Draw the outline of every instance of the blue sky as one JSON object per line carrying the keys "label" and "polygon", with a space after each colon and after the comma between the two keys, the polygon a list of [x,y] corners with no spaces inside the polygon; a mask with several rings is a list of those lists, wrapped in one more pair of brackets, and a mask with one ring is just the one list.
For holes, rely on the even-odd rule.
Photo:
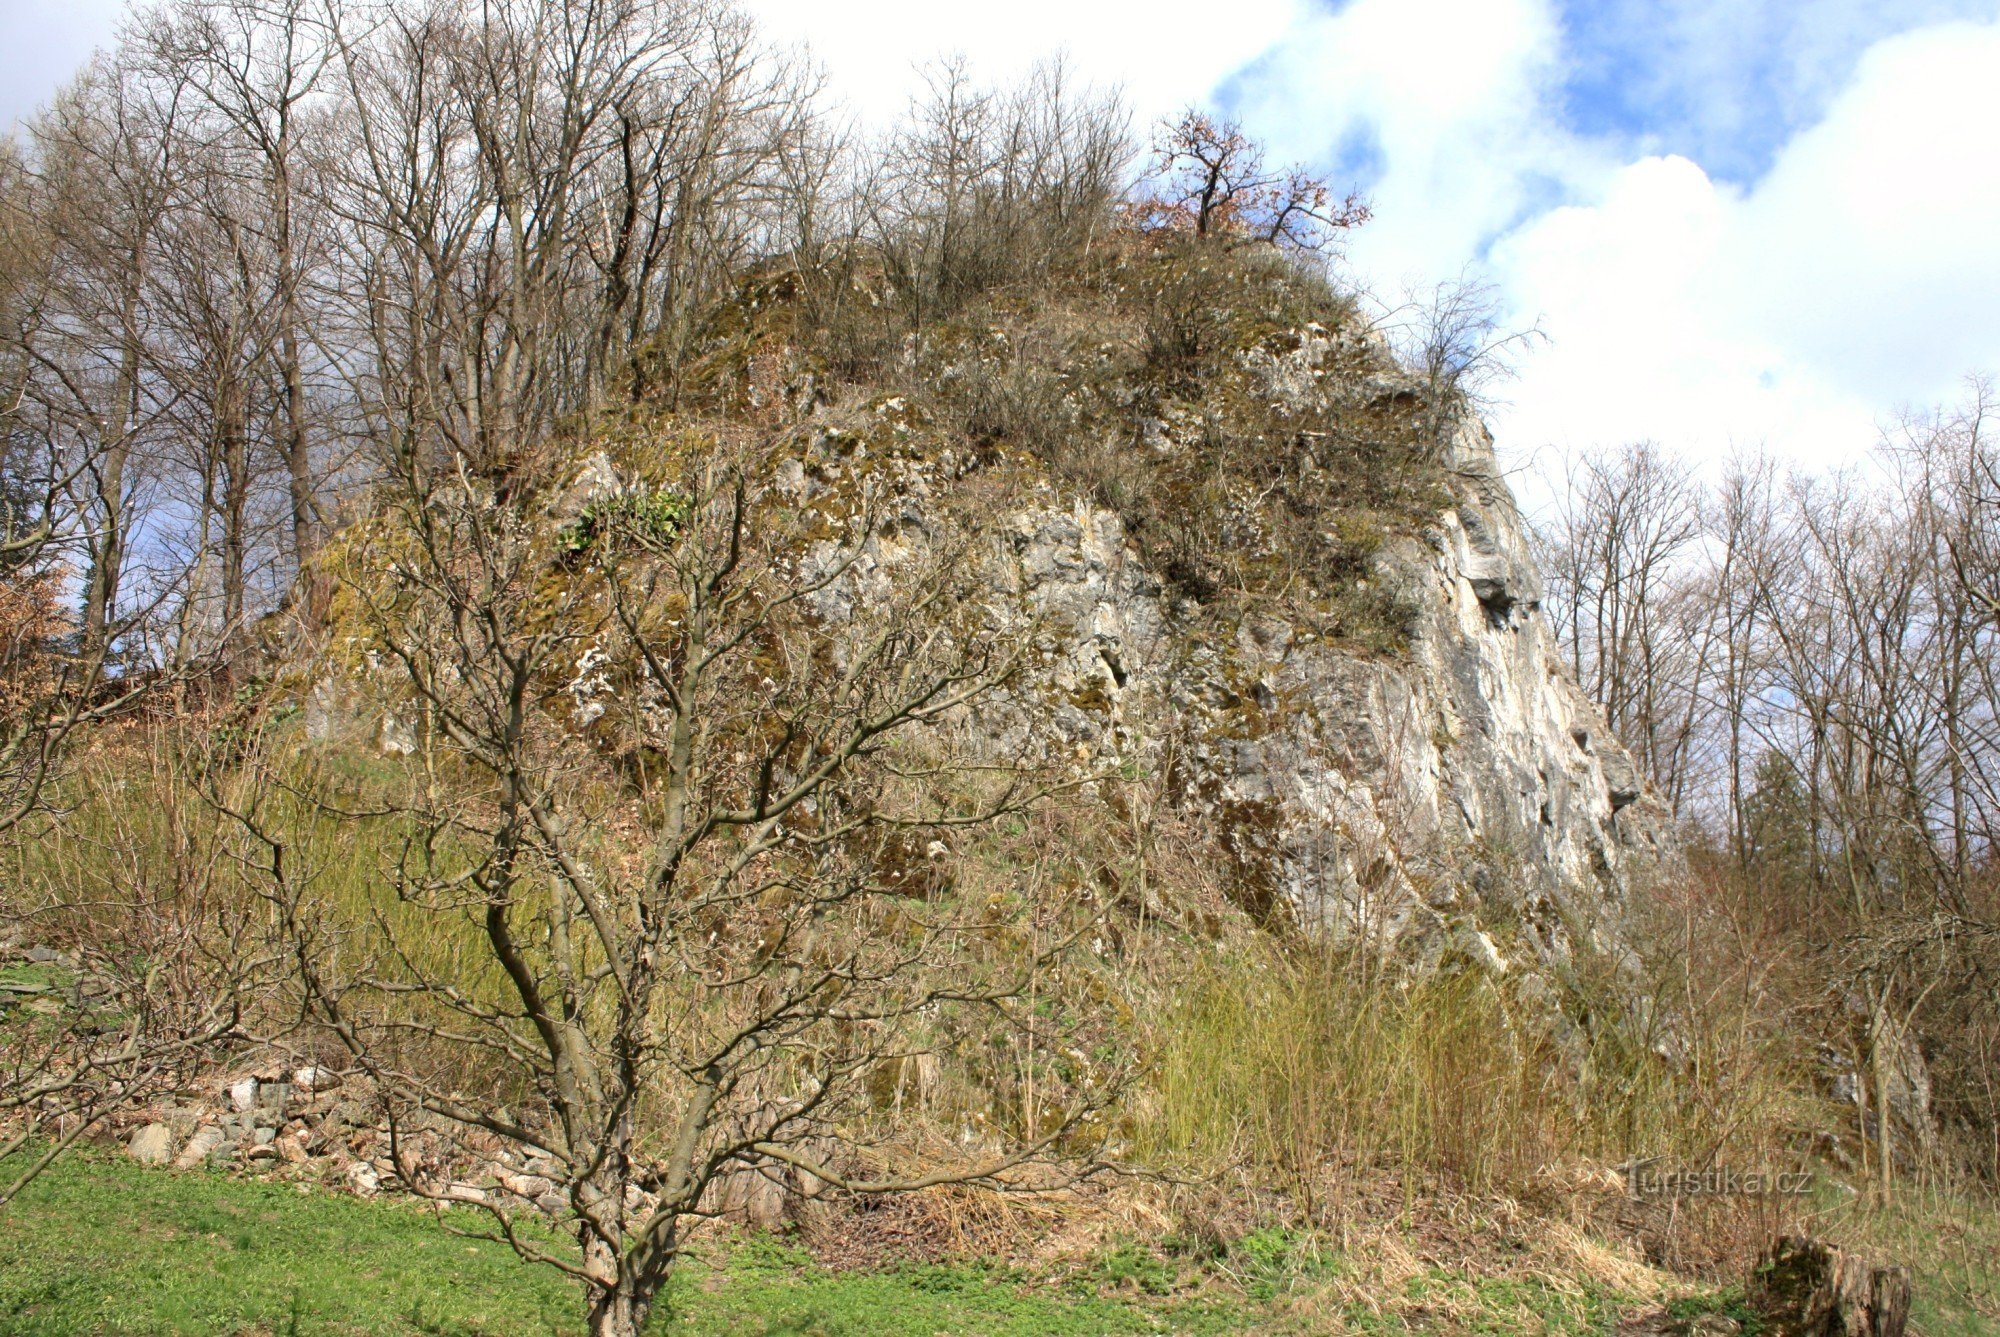
{"label": "blue sky", "polygon": [[32,111],[100,44],[109,41],[122,6],[115,0],[0,0],[0,129]]}
{"label": "blue sky", "polygon": [[1648,436],[1707,461],[1756,445],[1814,467],[1856,459],[1894,412],[1954,394],[1965,373],[2000,370],[2000,3],[1945,0],[1826,0],[1818,4],[1525,0],[1351,0],[1301,5],[1265,50],[1218,81],[1216,97],[1291,155],[1356,171],[1376,202],[1377,220],[1352,246],[1353,272],[1383,295],[1466,270],[1498,287],[1516,323],[1539,321],[1551,341],[1527,361],[1494,425],[1506,455],[1548,471],[1563,453]]}
{"label": "blue sky", "polygon": [[1607,3],[1567,3],[1559,6],[1567,54],[1560,92],[1564,122],[1577,133],[1616,139],[1636,150],[1682,154],[1700,163],[1715,178],[1743,184],[1768,171],[1786,140],[1822,115],[1870,45],[1896,33],[1952,19],[1990,17],[1994,6],[1957,0],[1820,0],[1815,4],[1773,0],[1703,0],[1697,3],[1662,3],[1658,0],[1611,0]]}
{"label": "blue sky", "polygon": [[[886,121],[912,90],[917,63],[962,51],[983,74],[1003,79],[1059,47],[1087,77],[1123,86],[1143,122],[1195,101],[1229,109],[1277,150],[1367,187],[1377,215],[1350,247],[1349,274],[1389,306],[1423,283],[1464,273],[1494,284],[1514,322],[1538,321],[1551,338],[1525,362],[1493,424],[1530,495],[1554,485],[1562,454],[1647,436],[1707,462],[1755,444],[1814,467],[1858,458],[1896,410],[1949,397],[1964,374],[2000,368],[2000,0],[1230,0],[1012,0],[1006,5],[939,4],[934,0],[744,0],[776,42],[807,48],[860,121]],[[0,121],[32,107],[111,29],[111,0],[0,0]]]}

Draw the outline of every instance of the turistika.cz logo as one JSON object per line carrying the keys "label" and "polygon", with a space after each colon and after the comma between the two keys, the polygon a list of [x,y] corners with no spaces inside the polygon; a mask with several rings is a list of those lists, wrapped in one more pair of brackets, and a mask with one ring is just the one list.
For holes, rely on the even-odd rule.
{"label": "turistika.cz logo", "polygon": [[1812,1173],[1804,1171],[1779,1172],[1743,1171],[1725,1167],[1710,1167],[1699,1170],[1677,1169],[1668,1170],[1654,1169],[1657,1161],[1631,1163],[1625,1167],[1628,1194],[1635,1198],[1722,1196],[1749,1197],[1772,1196],[1800,1196],[1808,1193],[1812,1185]]}

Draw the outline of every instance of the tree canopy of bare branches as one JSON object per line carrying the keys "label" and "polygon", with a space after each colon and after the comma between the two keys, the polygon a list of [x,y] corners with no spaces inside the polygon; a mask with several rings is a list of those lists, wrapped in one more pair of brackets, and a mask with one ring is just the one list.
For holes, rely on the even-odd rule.
{"label": "tree canopy of bare branches", "polygon": [[[974,1035],[1033,1036],[1027,993],[1091,921],[1034,896],[1032,868],[1013,889],[970,898],[953,890],[962,847],[1035,806],[1052,784],[1035,766],[976,748],[963,723],[1016,678],[1032,629],[993,622],[967,540],[943,533],[908,570],[885,568],[881,508],[866,494],[839,518],[760,505],[769,477],[712,455],[670,483],[601,497],[586,522],[535,527],[496,507],[468,471],[447,497],[410,488],[351,539],[342,578],[421,724],[421,763],[374,811],[407,833],[388,879],[398,902],[343,924],[313,891],[329,851],[288,810],[281,767],[253,768],[217,790],[294,953],[304,1007],[336,1036],[406,1127],[427,1119],[544,1155],[577,1247],[558,1251],[489,1204],[496,1235],[584,1283],[594,1332],[639,1331],[694,1219],[716,1212],[720,1183],[747,1174],[838,1192],[883,1193],[948,1182],[1021,1186],[1015,1171],[1075,1154],[1116,1083],[1113,1077],[940,1163],[857,1150],[872,1074]],[[466,1062],[430,1064],[422,1056],[447,1049],[507,1076],[500,1108],[460,1086]],[[463,1197],[399,1137],[395,1162],[408,1187],[446,1201]],[[427,945],[444,938],[484,968],[446,967]],[[543,574],[558,559],[578,564],[553,605]]]}
{"label": "tree canopy of bare branches", "polygon": [[1319,252],[1331,246],[1342,232],[1367,222],[1372,212],[1356,192],[1340,197],[1326,181],[1301,167],[1277,168],[1267,167],[1263,150],[1236,125],[1191,108],[1174,121],[1162,123],[1155,139],[1148,211],[1155,223],[1188,231],[1197,238],[1260,242],[1289,250]]}
{"label": "tree canopy of bare branches", "polygon": [[[1892,1057],[1917,1027],[1941,1071],[1948,1113],[1984,1141],[1985,1171],[1999,1175],[1991,1009],[1978,1004],[2000,980],[2000,680],[1993,675],[2000,635],[1994,600],[2000,532],[1991,386],[1975,379],[1959,404],[1896,422],[1868,469],[1828,477],[1784,476],[1767,461],[1738,462],[1711,488],[1657,445],[1639,445],[1582,462],[1544,549],[1550,611],[1578,676],[1679,809],[1763,898],[1794,898],[1799,927],[1820,955],[1837,1008],[1864,1017],[1877,1108],[1885,1108]],[[1875,1167],[1885,1189],[1895,1160],[1882,1119]]]}

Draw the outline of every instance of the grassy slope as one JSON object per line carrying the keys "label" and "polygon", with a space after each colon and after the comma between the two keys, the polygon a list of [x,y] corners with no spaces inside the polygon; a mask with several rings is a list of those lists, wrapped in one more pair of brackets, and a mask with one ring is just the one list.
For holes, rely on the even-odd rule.
{"label": "grassy slope", "polygon": [[[365,1202],[320,1188],[144,1169],[114,1154],[90,1152],[68,1158],[0,1216],[0,1334],[360,1334],[543,1335],[581,1332],[577,1292],[552,1272],[520,1264],[504,1246],[451,1237],[420,1209],[396,1200]],[[1600,1277],[1555,1275],[1533,1265],[1511,1275],[1343,1257],[1276,1230],[1253,1233],[1217,1262],[1191,1270],[1134,1245],[1113,1249],[1064,1274],[1034,1276],[968,1264],[829,1274],[798,1251],[761,1238],[705,1248],[677,1280],[674,1315],[654,1325],[654,1334],[797,1334],[801,1337],[928,1337],[932,1334],[1297,1333],[1399,1333],[1590,1334],[1606,1332],[1636,1301]],[[2000,1223],[1988,1212],[1932,1204],[1906,1222],[1875,1222],[1871,1243],[1919,1268],[1917,1324],[1922,1337],[1969,1337],[1988,1332],[2000,1278]],[[1684,1294],[1673,1306],[1681,1316],[1733,1307],[1728,1292]]]}
{"label": "grassy slope", "polygon": [[450,1238],[418,1212],[298,1187],[147,1170],[127,1162],[95,1155],[64,1160],[0,1216],[0,1331],[12,1334],[311,1332],[544,1333],[562,1331],[575,1299],[558,1279],[520,1267],[504,1248]]}
{"label": "grassy slope", "polygon": [[1823,1229],[1829,1237],[1878,1257],[1908,1263],[1916,1273],[1911,1326],[1923,1337],[1987,1337],[2000,1332],[2000,1214],[1990,1202],[1905,1188],[1894,1213],[1874,1213],[1851,1206],[1826,1208]]}
{"label": "grassy slope", "polygon": [[[518,1263],[503,1246],[448,1236],[422,1210],[394,1201],[365,1202],[320,1189],[141,1168],[113,1154],[93,1152],[68,1158],[0,1216],[0,1334],[535,1334],[579,1332],[577,1293],[555,1274]],[[1425,1267],[1381,1292],[1380,1280],[1346,1259],[1321,1254],[1280,1231],[1249,1236],[1228,1258],[1191,1270],[1134,1245],[1111,1250],[1068,1274],[1031,1277],[974,1264],[829,1275],[796,1251],[762,1239],[716,1247],[684,1271],[675,1290],[675,1315],[655,1325],[655,1334],[899,1335],[1458,1331],[1585,1334],[1600,1331],[1629,1299],[1594,1286],[1528,1284]]]}
{"label": "grassy slope", "polygon": [[[423,1211],[396,1202],[369,1202],[297,1186],[148,1170],[102,1153],[68,1158],[0,1217],[0,1333],[11,1334],[551,1334],[580,1332],[578,1294],[554,1273],[520,1264],[504,1246],[450,1237]],[[966,1266],[829,1277],[789,1250],[751,1243],[688,1271],[676,1292],[678,1314],[656,1332],[840,1334],[1210,1332],[1241,1330],[1226,1306],[1152,1299],[1130,1302],[1081,1288],[1030,1288],[1009,1277]]]}

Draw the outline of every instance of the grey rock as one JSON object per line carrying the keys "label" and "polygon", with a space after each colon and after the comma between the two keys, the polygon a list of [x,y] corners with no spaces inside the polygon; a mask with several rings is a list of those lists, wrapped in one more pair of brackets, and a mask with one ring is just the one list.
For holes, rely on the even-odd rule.
{"label": "grey rock", "polygon": [[306,736],[313,742],[322,743],[340,740],[349,730],[360,711],[358,690],[343,677],[329,675],[316,681],[308,692],[303,709],[303,726]]}
{"label": "grey rock", "polygon": [[[1359,941],[1430,964],[1470,960],[1518,993],[1564,976],[1579,951],[1635,968],[1633,902],[1680,863],[1670,815],[1562,663],[1523,523],[1482,425],[1465,419],[1446,443],[1445,504],[1420,533],[1389,540],[1365,580],[1394,612],[1404,653],[1370,653],[1314,622],[1312,589],[1295,613],[1255,608],[1227,627],[1151,571],[1116,513],[1047,485],[1002,522],[984,563],[995,630],[1033,630],[1036,671],[957,720],[970,744],[1068,767],[1079,780],[1096,771],[1133,770],[1171,781],[1166,800],[1215,839],[1237,898],[1337,940]],[[856,562],[830,539],[804,553],[797,575],[841,572],[810,597],[815,614],[838,630],[918,571],[939,524],[931,492],[956,477],[941,462],[929,473],[899,474],[882,501],[892,519]],[[1319,362],[1344,335],[1308,331],[1295,353],[1267,355],[1245,367],[1279,405],[1314,395]],[[812,461],[784,471],[777,490],[796,499],[864,468],[851,432],[836,443],[830,430]],[[574,512],[625,485],[607,458],[588,461],[558,507]],[[1387,376],[1358,393],[1408,398],[1412,388]],[[374,1116],[341,1105],[325,1124],[364,1127]],[[1158,449],[1192,438],[1181,422],[1161,421]],[[865,465],[891,474],[902,465],[877,459]]]}
{"label": "grey rock", "polygon": [[626,486],[608,453],[599,450],[584,462],[570,486],[559,497],[554,508],[557,517],[565,521],[574,521],[593,503],[618,495]]}
{"label": "grey rock", "polygon": [[1604,775],[1611,810],[1615,813],[1640,799],[1644,793],[1644,781],[1634,760],[1620,747],[1599,758],[1600,765]]}
{"label": "grey rock", "polygon": [[229,1140],[221,1128],[214,1125],[207,1125],[196,1130],[175,1161],[176,1169],[191,1169],[210,1159],[219,1152],[226,1153]]}
{"label": "grey rock", "polygon": [[[1085,768],[1134,766],[1158,774],[1171,757],[1179,808],[1217,833],[1242,900],[1279,909],[1334,939],[1358,939],[1434,962],[1458,951],[1518,989],[1540,973],[1560,978],[1581,946],[1629,971],[1637,965],[1629,907],[1654,879],[1677,871],[1680,858],[1669,814],[1563,665],[1521,519],[1481,425],[1467,420],[1449,445],[1450,504],[1422,534],[1388,542],[1368,577],[1398,612],[1407,653],[1372,656],[1263,611],[1250,611],[1228,637],[1196,637],[1201,611],[1176,601],[1132,546],[1114,512],[1057,496],[1008,518],[989,582],[1004,616],[1035,627],[1046,667],[1010,695],[979,706],[967,732],[997,750],[1029,749]],[[905,558],[886,543],[823,593],[821,613],[836,623],[872,601]]]}
{"label": "grey rock", "polygon": [[384,754],[391,756],[410,756],[418,750],[418,739],[415,726],[394,710],[383,711],[378,726],[375,746]]}
{"label": "grey rock", "polygon": [[[1927,1061],[1914,1039],[1906,1033],[1898,1044],[1885,1047],[1885,1061],[1879,1073],[1872,1062],[1857,1070],[1850,1058],[1823,1045],[1820,1060],[1823,1069],[1829,1070],[1831,1091],[1836,1099],[1867,1109],[1867,1126],[1879,1137],[1877,1084],[1885,1077],[1893,1143],[1900,1154],[1919,1153],[1912,1161],[1919,1164],[1937,1155],[1939,1134],[1937,1117],[1932,1104],[1933,1087]],[[1842,1000],[1854,1037],[1857,1053],[1864,1052],[1869,1022],[1869,1007],[1860,993],[1850,990]]]}
{"label": "grey rock", "polygon": [[156,1122],[143,1127],[133,1137],[128,1146],[128,1155],[144,1164],[166,1164],[173,1160],[176,1147],[176,1140],[172,1131],[166,1124]]}
{"label": "grey rock", "polygon": [[501,1187],[521,1198],[534,1201],[554,1191],[554,1183],[546,1177],[530,1174],[503,1174],[496,1177]]}
{"label": "grey rock", "polygon": [[366,690],[366,674],[359,680],[331,673],[315,682],[304,702],[303,723],[306,736],[312,741],[371,745],[386,755],[405,756],[415,752],[418,742],[415,728],[400,711],[371,698]]}

